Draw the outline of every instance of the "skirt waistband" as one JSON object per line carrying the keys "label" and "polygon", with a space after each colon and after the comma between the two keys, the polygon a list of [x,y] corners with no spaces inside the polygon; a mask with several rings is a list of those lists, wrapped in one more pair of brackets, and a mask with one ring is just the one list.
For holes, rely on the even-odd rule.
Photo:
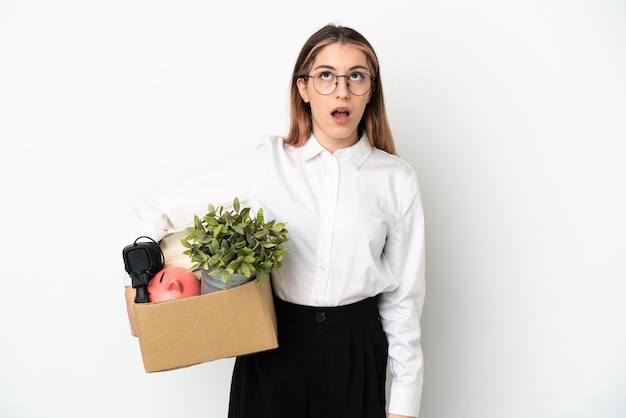
{"label": "skirt waistband", "polygon": [[318,307],[294,304],[275,297],[274,298],[275,309],[278,317],[284,320],[290,320],[303,323],[323,325],[331,325],[348,322],[372,315],[378,315],[378,296],[374,296],[351,304],[335,307]]}

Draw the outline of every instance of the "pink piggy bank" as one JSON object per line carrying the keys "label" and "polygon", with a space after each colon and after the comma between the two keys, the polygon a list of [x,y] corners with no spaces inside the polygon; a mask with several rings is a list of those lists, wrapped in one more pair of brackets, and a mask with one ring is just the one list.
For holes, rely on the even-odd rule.
{"label": "pink piggy bank", "polygon": [[161,302],[176,299],[184,298],[200,294],[200,281],[193,273],[189,272],[183,267],[167,267],[156,273],[149,283],[147,288],[148,292],[148,297],[150,302]]}

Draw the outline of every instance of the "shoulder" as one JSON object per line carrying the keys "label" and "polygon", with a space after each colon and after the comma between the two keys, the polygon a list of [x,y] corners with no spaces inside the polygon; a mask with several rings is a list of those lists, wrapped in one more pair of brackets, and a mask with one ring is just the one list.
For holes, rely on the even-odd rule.
{"label": "shoulder", "polygon": [[271,149],[281,149],[288,146],[284,141],[284,137],[279,135],[271,135],[265,134],[267,135],[262,135],[259,141],[260,145],[268,147]]}
{"label": "shoulder", "polygon": [[283,137],[276,135],[262,135],[245,147],[229,155],[230,160],[237,160],[249,164],[263,162],[275,156],[278,151],[282,150],[285,146]]}
{"label": "shoulder", "polygon": [[405,160],[395,155],[390,154],[384,151],[374,148],[370,157],[368,160],[372,173],[376,173],[376,182],[380,183],[386,191],[389,200],[398,204],[398,213],[406,213],[408,207],[416,206],[415,207],[419,206],[421,197],[419,182],[416,170]]}
{"label": "shoulder", "polygon": [[416,178],[417,174],[413,167],[403,159],[395,155],[390,154],[377,148],[372,148],[372,152],[369,159],[370,164],[374,165],[376,169],[384,168],[386,172],[396,177],[405,178]]}
{"label": "shoulder", "polygon": [[285,161],[291,161],[298,160],[304,147],[298,147],[286,142],[284,137],[279,135],[263,135],[260,140],[257,151],[258,153],[262,153],[274,162]]}

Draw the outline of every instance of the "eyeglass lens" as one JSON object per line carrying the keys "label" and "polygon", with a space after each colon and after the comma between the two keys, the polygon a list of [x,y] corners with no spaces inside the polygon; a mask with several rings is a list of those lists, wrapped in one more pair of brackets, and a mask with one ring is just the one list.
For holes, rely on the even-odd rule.
{"label": "eyeglass lens", "polygon": [[339,78],[345,77],[349,91],[353,94],[359,96],[365,95],[369,90],[371,86],[371,79],[369,75],[365,73],[357,72],[350,73],[349,75],[337,75],[327,71],[323,71],[312,76],[315,90],[322,95],[328,95],[333,93],[337,87]]}

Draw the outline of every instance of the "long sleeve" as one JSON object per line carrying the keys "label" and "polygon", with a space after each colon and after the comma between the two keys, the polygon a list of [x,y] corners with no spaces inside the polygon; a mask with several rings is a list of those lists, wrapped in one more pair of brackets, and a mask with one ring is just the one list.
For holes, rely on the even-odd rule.
{"label": "long sleeve", "polygon": [[[141,236],[147,236],[157,241],[172,233],[184,230],[193,223],[194,215],[203,216],[207,211],[209,204],[230,208],[236,196],[245,205],[250,204],[249,200],[252,192],[260,178],[258,174],[268,162],[266,143],[261,142],[257,146],[249,148],[223,158],[219,162],[213,161],[206,168],[199,166],[196,172],[183,182],[170,185],[162,185],[149,192],[140,194],[133,206],[128,237],[129,243]],[[130,285],[130,279],[125,274],[124,285]]]}
{"label": "long sleeve", "polygon": [[389,412],[409,416],[418,416],[420,407],[423,376],[423,358],[420,341],[421,337],[420,318],[424,301],[425,289],[425,255],[423,210],[416,176],[412,176],[400,196],[401,203],[397,227],[389,233],[383,254],[398,283],[397,289],[383,294],[381,299],[380,310],[383,326],[388,337],[390,370],[392,377],[391,393],[389,403]]}

